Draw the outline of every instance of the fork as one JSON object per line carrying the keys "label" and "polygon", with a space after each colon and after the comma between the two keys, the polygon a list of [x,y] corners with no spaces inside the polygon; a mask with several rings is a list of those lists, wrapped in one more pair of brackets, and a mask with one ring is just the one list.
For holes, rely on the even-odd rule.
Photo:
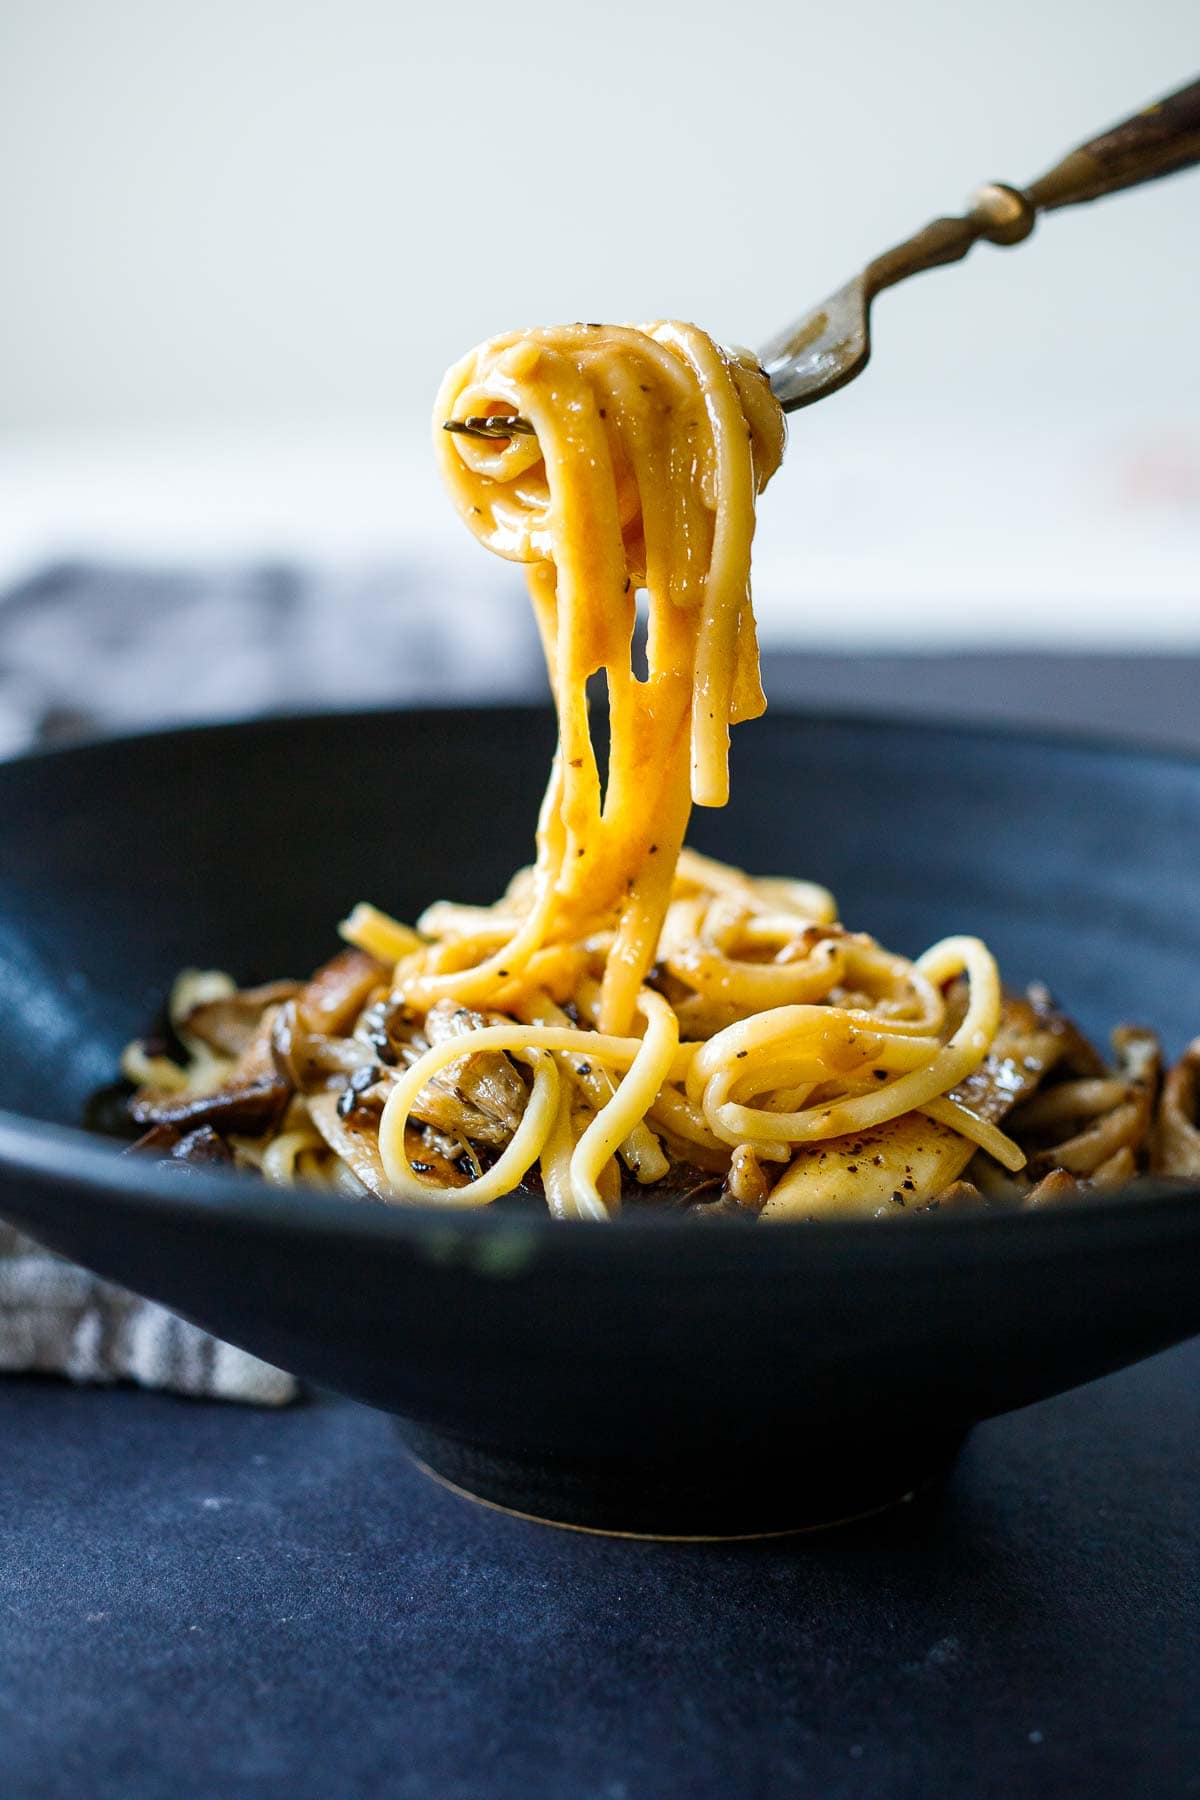
{"label": "fork", "polygon": [[[1053,168],[1023,189],[998,181],[975,189],[962,216],[939,217],[913,236],[879,256],[822,303],[772,339],[760,353],[760,362],[784,411],[794,411],[829,396],[861,374],[869,361],[871,304],[879,293],[925,270],[960,261],[980,238],[1006,248],[1024,241],[1033,230],[1038,214],[1091,200],[1183,170],[1200,162],[1200,82],[1199,78],[1067,154]],[[444,429],[480,438],[505,438],[534,429],[520,416],[502,414],[445,420]]]}

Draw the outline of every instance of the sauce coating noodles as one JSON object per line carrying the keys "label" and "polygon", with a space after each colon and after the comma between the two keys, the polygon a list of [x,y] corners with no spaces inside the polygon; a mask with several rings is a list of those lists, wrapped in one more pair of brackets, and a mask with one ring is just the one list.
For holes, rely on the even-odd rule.
{"label": "sauce coating noodles", "polygon": [[[749,578],[756,498],[780,463],[783,416],[756,361],[724,352],[694,326],[662,322],[642,328],[581,325],[509,334],[486,343],[449,371],[435,406],[435,448],[457,510],[488,549],[525,565],[554,695],[560,737],[538,826],[537,861],[492,909],[434,905],[396,961],[392,994],[419,1014],[442,1002],[487,1012],[487,1022],[427,1050],[391,1088],[379,1124],[379,1150],[390,1188],[400,1199],[429,1200],[432,1188],[410,1161],[407,1131],[423,1086],[468,1053],[505,1051],[526,1065],[531,1089],[519,1128],[486,1173],[440,1196],[454,1205],[481,1205],[514,1188],[536,1162],[552,1213],[606,1219],[619,1203],[619,1157],[641,1184],[663,1179],[672,1157],[727,1170],[790,1161],[797,1147],[885,1123],[941,1097],[982,1062],[997,1027],[1000,999],[995,963],[977,940],[950,939],[915,966],[840,928],[831,896],[804,882],[756,880],[682,850],[691,806],[727,803],[729,727],[764,710]],[[442,420],[519,414],[534,430],[496,440],[443,432]],[[606,782],[602,781],[588,713],[588,682],[604,675],[611,728]],[[960,973],[970,976],[965,1014],[949,1031],[942,987]],[[646,675],[632,669],[637,590],[647,593]],[[361,910],[342,929],[351,942],[378,952],[382,944]],[[974,1151],[959,1127],[926,1124]]]}

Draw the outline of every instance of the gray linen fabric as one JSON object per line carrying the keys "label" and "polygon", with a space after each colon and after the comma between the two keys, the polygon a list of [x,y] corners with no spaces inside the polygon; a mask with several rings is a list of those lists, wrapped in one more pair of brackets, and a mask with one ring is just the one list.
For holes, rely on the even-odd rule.
{"label": "gray linen fabric", "polygon": [[[511,699],[545,692],[537,645],[515,574],[465,589],[414,568],[329,573],[266,562],[211,570],[124,568],[75,563],[52,565],[0,598],[0,753],[146,726],[322,706]],[[208,1336],[155,1304],[135,1298],[39,1248],[0,1223],[0,1372],[55,1372],[81,1382],[130,1381],[175,1392],[272,1405],[287,1403],[299,1392],[294,1378]]]}
{"label": "gray linen fabric", "polygon": [[466,586],[455,576],[417,568],[323,571],[267,562],[205,570],[56,564],[0,596],[0,755],[40,742],[63,742],[105,732],[316,707],[506,699],[545,694],[545,676],[519,573],[509,569]]}
{"label": "gray linen fabric", "polygon": [[47,1251],[0,1222],[0,1373],[55,1373],[82,1383],[110,1384],[122,1380],[186,1395],[279,1406],[293,1400],[300,1390],[294,1378],[247,1353],[218,1341],[155,1303],[132,1296]]}

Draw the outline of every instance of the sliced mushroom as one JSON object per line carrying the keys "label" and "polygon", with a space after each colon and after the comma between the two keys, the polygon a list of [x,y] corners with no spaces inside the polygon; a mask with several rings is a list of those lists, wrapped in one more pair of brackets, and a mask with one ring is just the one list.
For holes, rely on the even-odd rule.
{"label": "sliced mushroom", "polygon": [[[724,1182],[695,1165],[682,1165],[690,1177],[690,1185],[677,1202],[700,1217],[707,1219],[726,1217],[754,1220],[760,1215],[770,1192],[770,1176],[754,1150],[744,1144],[734,1150]],[[642,1192],[656,1196],[672,1177],[668,1176],[661,1182],[645,1188]]]}
{"label": "sliced mushroom", "polygon": [[183,1136],[170,1152],[175,1160],[196,1164],[228,1165],[232,1163],[233,1156],[229,1146],[221,1136],[208,1125],[199,1127]]}
{"label": "sliced mushroom", "polygon": [[276,1010],[269,1006],[262,1016],[255,1034],[220,1087],[210,1092],[196,1093],[140,1089],[128,1103],[131,1120],[142,1126],[171,1125],[186,1129],[202,1125],[254,1135],[264,1132],[276,1123],[290,1098],[291,1086],[276,1069],[270,1045]]}
{"label": "sliced mushroom", "polygon": [[348,1034],[375,989],[388,980],[389,971],[374,958],[359,950],[349,948],[340,952],[318,970],[296,998],[297,1013],[301,1027],[314,1036],[338,1037]]}
{"label": "sliced mushroom", "polygon": [[989,1203],[978,1187],[970,1180],[957,1180],[916,1211],[920,1214],[930,1214],[938,1212],[959,1213],[986,1210]]}
{"label": "sliced mushroom", "polygon": [[229,1165],[234,1158],[228,1144],[211,1126],[202,1125],[182,1135],[177,1125],[156,1124],[123,1154],[148,1153],[158,1158],[193,1164]]}
{"label": "sliced mushroom", "polygon": [[1180,1177],[1200,1177],[1200,1037],[1192,1042],[1182,1057],[1169,1071],[1165,1079],[1152,1141],[1151,1168],[1157,1174]]}
{"label": "sliced mushroom", "polygon": [[728,1192],[741,1208],[756,1214],[761,1212],[770,1192],[771,1180],[758,1155],[750,1146],[742,1145],[733,1150],[727,1182]]}
{"label": "sliced mushroom", "polygon": [[1045,990],[1034,987],[1024,996],[1005,994],[997,1035],[982,1066],[954,1089],[950,1097],[993,1125],[1036,1091],[1048,1073],[1067,1057],[1077,1054],[1079,1045],[1091,1050],[1068,1019],[1056,1009]]}
{"label": "sliced mushroom", "polygon": [[[527,1091],[511,1061],[501,1051],[468,1052],[447,1066],[421,1088],[411,1107],[412,1118],[454,1137],[494,1146],[507,1144],[520,1122],[527,1100]],[[403,1035],[394,1032],[386,1039],[395,1057],[410,1067],[431,1045],[475,1030],[497,1021],[451,1002],[439,1002],[427,1013],[420,1033],[407,1024]],[[395,1076],[388,1068],[381,1068],[379,1090],[372,1090],[371,1098],[384,1097]],[[374,1046],[378,1033],[369,1033],[367,1043]]]}
{"label": "sliced mushroom", "polygon": [[171,1124],[163,1123],[153,1125],[123,1151],[122,1155],[132,1155],[136,1153],[147,1153],[158,1156],[166,1156],[180,1140],[181,1133],[178,1127]]}
{"label": "sliced mushroom", "polygon": [[324,1087],[332,1075],[351,1076],[374,1060],[371,1045],[360,1037],[314,1035],[303,1022],[297,999],[292,999],[280,1006],[274,1018],[271,1036],[271,1049],[274,1066],[282,1078],[299,1091],[304,1092],[314,1087]]}
{"label": "sliced mushroom", "polygon": [[957,1180],[974,1153],[975,1145],[953,1130],[919,1113],[908,1113],[881,1126],[802,1147],[772,1191],[761,1213],[762,1219],[887,1218],[928,1202]]}
{"label": "sliced mushroom", "polygon": [[[502,1127],[508,1136],[515,1132],[523,1116],[527,1100],[527,1091],[511,1061],[502,1051],[471,1052],[450,1065],[435,1079]],[[424,1033],[431,1046],[484,1028],[490,1021],[475,1011],[444,1001],[435,1004],[425,1016]]]}
{"label": "sliced mushroom", "polygon": [[[372,1197],[386,1202],[391,1198],[378,1147],[378,1136],[375,1122],[355,1115],[344,1117],[338,1113],[338,1096],[330,1091],[308,1097],[307,1104],[313,1123],[331,1149],[344,1161]],[[410,1128],[406,1135],[406,1145],[410,1162],[418,1174],[428,1174],[435,1186],[460,1187],[468,1185],[470,1177],[457,1162],[447,1157],[428,1143],[420,1132]]]}
{"label": "sliced mushroom", "polygon": [[1062,1051],[1058,1066],[1060,1073],[1069,1073],[1075,1076],[1098,1076],[1104,1074],[1106,1067],[1104,1057],[1073,1020],[1059,1009],[1049,989],[1042,983],[1033,983],[1026,989],[1026,998],[1042,1019],[1050,1021],[1062,1044]]}
{"label": "sliced mushroom", "polygon": [[1090,1178],[1093,1184],[1099,1188],[1121,1187],[1127,1185],[1135,1179],[1139,1172],[1138,1161],[1130,1144],[1123,1144],[1094,1170]]}
{"label": "sliced mushroom", "polygon": [[425,1084],[416,1097],[411,1108],[411,1117],[452,1137],[462,1136],[473,1142],[493,1146],[502,1146],[508,1142],[511,1134],[503,1124],[485,1114],[447,1088],[439,1077]]}
{"label": "sliced mushroom", "polygon": [[405,1049],[419,1038],[423,1048],[427,1041],[420,1034],[421,1015],[407,1003],[392,996],[386,996],[371,1003],[360,1016],[355,1028],[355,1036],[366,1042],[385,1065],[394,1065],[399,1061]]}
{"label": "sliced mushroom", "polygon": [[367,1037],[350,1035],[387,972],[379,962],[357,949],[346,949],[327,962],[304,988],[282,1004],[275,1013],[271,1044],[274,1067],[280,1076],[300,1092],[325,1084],[332,1074],[350,1075],[372,1059],[372,1047]]}
{"label": "sliced mushroom", "polygon": [[254,1135],[265,1131],[275,1123],[286,1105],[289,1090],[283,1081],[276,1077],[256,1081],[230,1083],[213,1093],[204,1095],[172,1095],[138,1094],[130,1101],[130,1115],[138,1125],[170,1125],[190,1128],[201,1124]]}
{"label": "sliced mushroom", "polygon": [[[1151,1032],[1123,1026],[1112,1033],[1118,1068],[1110,1075],[1069,1080],[1050,1086],[1016,1110],[1010,1127],[1021,1146],[1031,1149],[1029,1170],[1035,1176],[1057,1169],[1111,1183],[1131,1178],[1138,1171],[1152,1119],[1158,1090],[1160,1059],[1158,1041]],[[1123,1149],[1129,1151],[1129,1159],[1114,1160]]]}
{"label": "sliced mushroom", "polygon": [[1034,1210],[1049,1210],[1074,1204],[1089,1198],[1089,1185],[1064,1169],[1057,1168],[1045,1175],[1023,1199],[1023,1208]]}
{"label": "sliced mushroom", "polygon": [[181,1021],[181,1027],[219,1053],[233,1057],[241,1056],[249,1047],[257,1032],[266,1010],[291,998],[301,990],[298,983],[282,980],[204,1001],[193,1007]]}
{"label": "sliced mushroom", "polygon": [[624,1204],[638,1206],[645,1204],[657,1209],[688,1213],[698,1218],[725,1216],[747,1216],[743,1209],[727,1191],[723,1177],[685,1159],[671,1162],[667,1175],[654,1184],[639,1184],[626,1171],[621,1181],[621,1197]]}

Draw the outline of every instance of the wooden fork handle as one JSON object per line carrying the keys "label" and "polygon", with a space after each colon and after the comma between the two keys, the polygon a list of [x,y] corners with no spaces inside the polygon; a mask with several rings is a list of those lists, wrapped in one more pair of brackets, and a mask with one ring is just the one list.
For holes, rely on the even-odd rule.
{"label": "wooden fork handle", "polygon": [[1093,199],[1179,171],[1200,161],[1200,80],[1195,81],[1069,153],[1056,166],[1026,188],[1025,193],[1036,210],[1048,210]]}

